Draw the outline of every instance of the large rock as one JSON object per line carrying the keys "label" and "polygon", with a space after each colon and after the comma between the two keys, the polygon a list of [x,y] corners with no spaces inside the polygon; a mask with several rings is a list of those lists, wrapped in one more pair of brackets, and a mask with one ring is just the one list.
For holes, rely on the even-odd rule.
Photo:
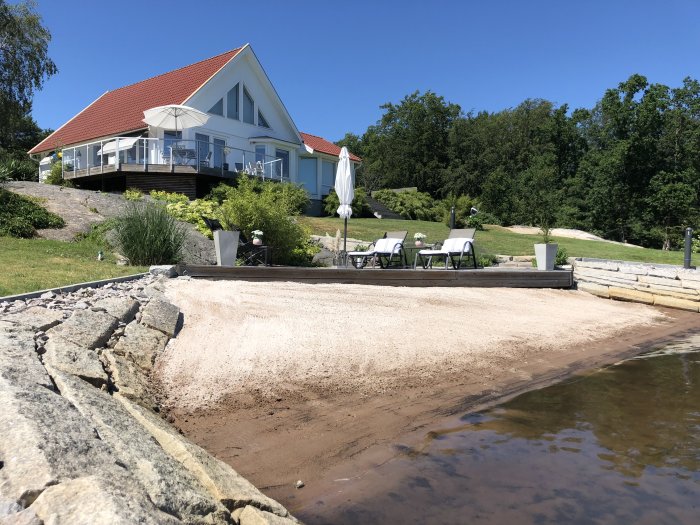
{"label": "large rock", "polygon": [[0,321],[0,388],[13,388],[32,389],[37,388],[53,390],[53,384],[41,363],[35,349],[34,336],[33,330],[17,324]]}
{"label": "large rock", "polygon": [[148,327],[153,328],[162,332],[170,337],[174,337],[177,327],[180,312],[179,308],[166,301],[158,299],[152,299],[144,308],[142,312],[141,323]]}
{"label": "large rock", "polygon": [[25,326],[35,331],[44,331],[60,323],[63,319],[63,312],[58,310],[53,310],[38,306],[34,306],[16,313],[7,314],[4,318],[4,320]]}
{"label": "large rock", "polygon": [[577,267],[575,271],[575,276],[589,277],[596,277],[614,281],[637,281],[637,275],[623,273],[619,271],[609,271],[583,267]]}
{"label": "large rock", "polygon": [[81,347],[72,342],[59,337],[52,337],[47,342],[45,346],[46,352],[43,357],[44,362],[51,375],[56,370],[77,376],[89,382],[95,386],[100,387],[108,382],[108,377],[104,369],[101,361],[96,351],[92,349]]}
{"label": "large rock", "polygon": [[102,354],[111,375],[111,378],[118,391],[124,396],[141,404],[150,408],[157,405],[150,392],[145,376],[138,366],[131,360],[125,356],[120,355],[111,350],[105,350]]}
{"label": "large rock", "polygon": [[26,523],[79,525],[90,525],[99,524],[122,525],[142,524],[155,525],[161,524],[172,525],[183,523],[174,517],[159,511],[155,508],[135,483],[113,478],[109,479],[95,475],[71,480],[48,488],[42,492],[30,507],[16,516],[17,521],[11,521],[7,523],[25,523],[18,520],[24,517],[28,519],[34,518],[38,521],[27,521]]}
{"label": "large rock", "polygon": [[139,308],[139,303],[128,297],[109,297],[95,302],[93,305],[93,309],[104,309],[109,315],[126,324],[132,321]]}
{"label": "large rock", "polygon": [[134,321],[127,325],[124,335],[120,338],[113,350],[116,355],[125,356],[141,367],[144,371],[149,372],[153,366],[156,356],[163,351],[168,341],[168,337],[160,331],[148,327]]}
{"label": "large rock", "polygon": [[88,310],[81,310],[73,313],[71,317],[58,326],[54,327],[47,331],[48,338],[55,337],[60,337],[70,341],[81,347],[88,348],[95,348],[103,346],[109,339],[112,333],[118,324],[118,321],[112,316],[105,312]]}
{"label": "large rock", "polygon": [[664,296],[654,294],[654,305],[680,309],[696,312],[700,311],[700,302],[696,301],[690,301],[690,300],[673,297]]}
{"label": "large rock", "polygon": [[282,505],[263,494],[248,481],[237,473],[233,468],[214,457],[176,432],[170,425],[154,414],[131,402],[123,396],[115,393],[114,397],[121,402],[133,417],[150,432],[164,450],[184,465],[210,493],[230,510],[250,505],[283,517],[289,517],[289,513]]}
{"label": "large rock", "polygon": [[97,475],[116,475],[116,459],[96,434],[92,425],[61,395],[39,386],[25,389],[4,386],[0,387],[0,458],[3,462],[2,474],[6,479],[2,486],[3,495],[17,502],[23,507],[29,506],[47,487],[84,476]]}
{"label": "large rock", "polygon": [[610,298],[626,301],[643,303],[650,305],[654,304],[654,297],[651,293],[611,286],[609,289]]}
{"label": "large rock", "polygon": [[609,293],[608,286],[593,283],[585,282],[577,282],[577,289],[597,296],[605,298],[610,298]]}
{"label": "large rock", "polygon": [[124,406],[109,395],[72,376],[58,372],[54,378],[61,395],[70,401],[84,417],[93,424],[102,441],[109,446],[118,460],[143,487],[148,497],[157,508],[188,523],[203,521],[207,523],[227,523],[228,512],[223,506],[212,498],[192,474],[163,450],[142,425],[136,423]]}
{"label": "large rock", "polygon": [[682,287],[681,281],[675,278],[669,278],[649,276],[639,276],[639,282],[647,284],[653,287],[657,285],[668,287],[674,287],[678,288]]}
{"label": "large rock", "polygon": [[252,506],[247,506],[237,513],[237,517],[239,525],[290,525],[300,523],[295,519],[285,518],[259,509]]}

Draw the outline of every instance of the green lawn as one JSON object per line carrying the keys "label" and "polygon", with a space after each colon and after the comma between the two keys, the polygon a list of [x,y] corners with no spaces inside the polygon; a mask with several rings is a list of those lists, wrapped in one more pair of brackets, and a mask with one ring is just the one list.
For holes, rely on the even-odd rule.
{"label": "green lawn", "polygon": [[[604,242],[554,237],[553,241],[565,249],[570,257],[586,257],[683,265],[683,253],[679,251],[670,251],[636,248]],[[371,241],[381,237],[385,231],[408,230],[407,241],[412,241],[414,232],[422,232],[428,236],[427,242],[443,241],[449,233],[449,228],[442,223],[381,219],[349,219],[348,224],[348,237]],[[516,234],[498,226],[486,226],[484,231],[477,232],[475,242],[477,254],[481,253],[511,255],[534,255],[534,243],[539,241],[539,236],[533,235]],[[339,218],[323,217],[304,217],[300,220],[311,229],[313,234],[322,235],[326,233],[333,236],[338,228],[343,233],[343,220]]]}
{"label": "green lawn", "polygon": [[96,280],[144,272],[148,268],[136,266],[117,266],[112,255],[105,252],[106,260],[97,261],[97,253],[102,248],[100,244],[87,240],[76,242],[65,242],[40,239],[19,239],[8,237],[0,237],[0,296],[4,296]]}

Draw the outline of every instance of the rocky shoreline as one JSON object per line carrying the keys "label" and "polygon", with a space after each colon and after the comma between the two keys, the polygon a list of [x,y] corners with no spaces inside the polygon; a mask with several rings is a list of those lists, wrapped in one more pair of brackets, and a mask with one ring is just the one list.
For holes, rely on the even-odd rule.
{"label": "rocky shoreline", "polygon": [[281,524],[298,523],[283,506],[263,494],[234,470],[182,436],[159,414],[158,389],[150,377],[154,366],[168,342],[179,330],[183,315],[163,296],[163,275],[149,275],[138,280],[108,284],[99,288],[83,288],[68,294],[45,293],[39,298],[0,303],[0,524],[85,523]]}

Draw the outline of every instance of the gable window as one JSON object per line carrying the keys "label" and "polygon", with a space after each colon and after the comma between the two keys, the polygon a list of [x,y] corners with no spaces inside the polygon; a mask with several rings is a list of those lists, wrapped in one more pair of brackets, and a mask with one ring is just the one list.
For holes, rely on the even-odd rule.
{"label": "gable window", "polygon": [[250,124],[254,124],[254,103],[253,99],[244,86],[243,91],[243,121]]}
{"label": "gable window", "polygon": [[231,119],[240,119],[239,112],[239,89],[240,84],[236,84],[232,89],[228,91],[227,96],[227,117]]}
{"label": "gable window", "polygon": [[267,128],[271,128],[270,127],[268,123],[260,111],[259,109],[258,111],[258,126]]}
{"label": "gable window", "polygon": [[208,111],[208,113],[216,115],[223,116],[223,98],[217,101]]}

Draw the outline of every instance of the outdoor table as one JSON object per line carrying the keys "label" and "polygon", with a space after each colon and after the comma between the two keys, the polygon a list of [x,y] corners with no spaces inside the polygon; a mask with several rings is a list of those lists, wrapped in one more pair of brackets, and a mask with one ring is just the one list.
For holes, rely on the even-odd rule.
{"label": "outdoor table", "polygon": [[196,149],[185,148],[173,147],[172,152],[174,158],[177,164],[188,164],[196,159]]}

